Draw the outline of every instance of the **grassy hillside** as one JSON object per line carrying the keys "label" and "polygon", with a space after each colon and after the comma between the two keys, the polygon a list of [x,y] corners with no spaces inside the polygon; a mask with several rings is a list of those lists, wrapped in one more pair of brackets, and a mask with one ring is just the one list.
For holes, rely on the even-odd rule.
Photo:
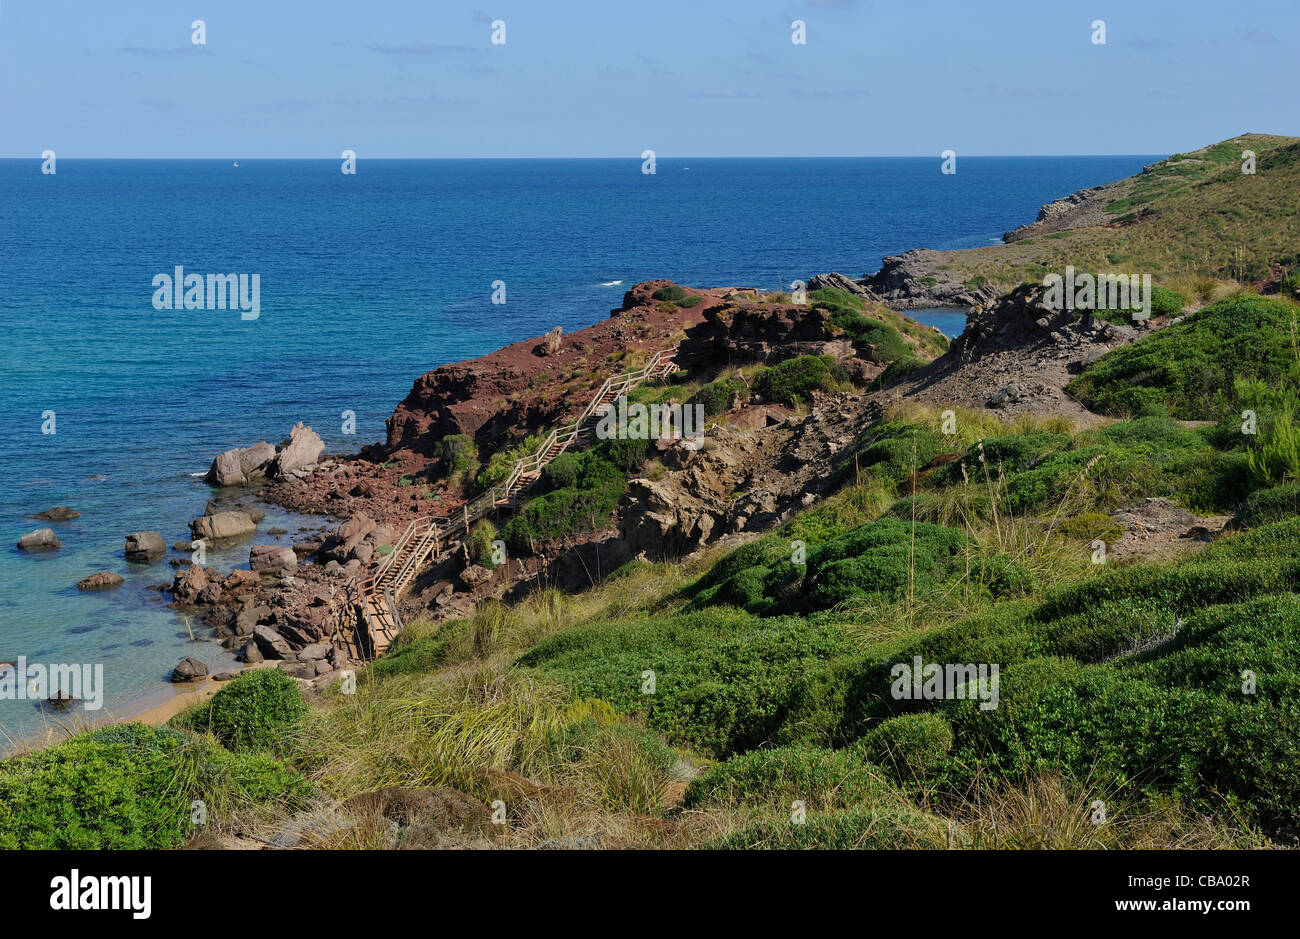
{"label": "grassy hillside", "polygon": [[[1107,225],[1045,234],[1008,244],[962,251],[928,252],[927,264],[967,284],[988,282],[1008,290],[1023,282],[1041,282],[1046,273],[1063,271],[1068,264],[1083,272],[1149,273],[1157,283],[1203,301],[1217,298],[1234,283],[1260,283],[1267,279],[1274,264],[1289,272],[1300,265],[1300,139],[1249,133],[1190,153],[1177,154],[1150,167],[1149,171],[1118,183],[1106,208]],[[1258,159],[1254,176],[1243,174],[1241,153],[1253,149]]]}

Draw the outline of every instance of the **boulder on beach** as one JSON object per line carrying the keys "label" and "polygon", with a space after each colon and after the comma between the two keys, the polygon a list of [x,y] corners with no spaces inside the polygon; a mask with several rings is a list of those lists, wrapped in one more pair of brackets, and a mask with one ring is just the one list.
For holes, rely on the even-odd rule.
{"label": "boulder on beach", "polygon": [[171,673],[169,680],[174,683],[193,682],[208,675],[208,668],[204,663],[191,657],[187,657],[180,662]]}
{"label": "boulder on beach", "polygon": [[259,578],[257,574],[249,570],[235,569],[228,574],[222,586],[225,591],[235,593],[258,584]]}
{"label": "boulder on beach", "polygon": [[257,625],[253,631],[253,638],[259,651],[267,658],[285,660],[294,658],[293,651],[286,640],[270,626],[264,625]]}
{"label": "boulder on beach", "polygon": [[124,578],[117,574],[105,571],[101,571],[84,578],[77,583],[77,589],[87,591],[107,589],[119,586],[124,582]]}
{"label": "boulder on beach", "polygon": [[250,569],[260,574],[272,574],[282,576],[295,572],[298,566],[297,555],[291,547],[278,545],[256,545],[251,549],[249,559]]}
{"label": "boulder on beach", "polygon": [[364,513],[358,513],[357,515],[340,524],[326,536],[322,549],[322,555],[328,560],[335,560],[342,564],[353,558],[355,549],[373,535],[377,527],[375,522]]}
{"label": "boulder on beach", "polygon": [[53,550],[61,547],[61,542],[50,528],[45,528],[26,533],[21,536],[16,546],[21,550],[28,551]]}
{"label": "boulder on beach", "polygon": [[80,513],[72,508],[65,506],[58,506],[35,514],[27,515],[28,519],[51,521],[66,521],[80,517]]}
{"label": "boulder on beach", "polygon": [[223,540],[244,537],[255,533],[256,525],[247,513],[240,511],[227,511],[199,517],[190,523],[191,533],[195,539]]}
{"label": "boulder on beach", "polygon": [[128,533],[125,539],[124,553],[127,560],[136,563],[150,563],[165,555],[167,549],[165,541],[159,533],[150,531]]}
{"label": "boulder on beach", "polygon": [[281,478],[316,463],[324,449],[324,441],[310,428],[300,422],[291,429],[289,439],[285,446],[280,450],[271,464],[270,475],[276,478]]}

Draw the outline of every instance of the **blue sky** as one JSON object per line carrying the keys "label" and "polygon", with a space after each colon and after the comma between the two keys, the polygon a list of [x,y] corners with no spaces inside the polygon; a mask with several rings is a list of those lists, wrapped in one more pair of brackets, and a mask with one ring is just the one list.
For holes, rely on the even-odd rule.
{"label": "blue sky", "polygon": [[[663,157],[935,155],[949,147],[961,154],[1115,154],[1176,152],[1249,131],[1300,135],[1296,63],[1300,0],[1253,0],[1249,3],[1041,0],[988,3],[974,0],[531,0],[284,2],[273,0],[134,0],[129,3],[0,0],[0,157],[34,157],[51,147],[62,157],[337,157],[347,147],[360,157],[636,157],[648,147]],[[207,46],[191,45],[190,22],[206,22]],[[506,21],[506,45],[489,43],[493,19]],[[806,21],[807,45],[791,44],[791,23]],[[1106,21],[1107,45],[1091,43],[1091,22]]]}

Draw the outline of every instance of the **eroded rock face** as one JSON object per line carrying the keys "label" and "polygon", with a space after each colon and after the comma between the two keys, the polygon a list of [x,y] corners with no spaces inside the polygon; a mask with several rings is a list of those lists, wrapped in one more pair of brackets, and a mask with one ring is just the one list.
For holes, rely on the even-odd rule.
{"label": "eroded rock face", "polygon": [[861,284],[893,309],[921,308],[942,306],[975,307],[995,299],[1000,291],[991,284],[976,288],[967,286],[956,273],[942,268],[936,258],[941,254],[927,249],[916,249],[899,255],[884,257],[880,271],[863,280]]}
{"label": "eroded rock face", "polygon": [[771,363],[804,355],[831,355],[838,359],[850,359],[856,354],[851,340],[844,338],[842,331],[832,325],[828,311],[810,306],[737,302],[708,307],[704,314],[704,322],[688,331],[677,357],[682,364],[750,361]]}
{"label": "eroded rock face", "polygon": [[561,349],[561,340],[562,328],[557,326],[545,334],[542,341],[534,350],[537,355],[542,356],[548,356],[557,354]]}
{"label": "eroded rock face", "polygon": [[645,479],[633,479],[621,505],[620,533],[634,554],[644,553],[653,559],[683,556],[707,543],[725,509],[720,499],[702,499],[689,496],[669,484]]}
{"label": "eroded rock face", "polygon": [[164,556],[167,549],[166,543],[158,532],[142,531],[128,534],[125,539],[124,554],[127,560],[136,563],[150,563]]}
{"label": "eroded rock face", "polygon": [[463,570],[458,577],[467,588],[474,589],[492,579],[492,571],[480,565],[470,565]]}
{"label": "eroded rock face", "polygon": [[61,547],[61,542],[55,535],[52,529],[47,528],[36,530],[22,535],[17,543],[19,550],[30,551],[52,550]]}
{"label": "eroded rock face", "polygon": [[480,448],[494,448],[519,436],[521,432],[559,423],[582,410],[599,380],[635,364],[629,353],[645,356],[674,344],[680,331],[701,321],[704,309],[721,301],[722,291],[700,291],[705,300],[695,307],[660,310],[652,294],[672,282],[661,280],[638,284],[625,293],[622,306],[611,312],[610,319],[562,337],[554,330],[544,336],[522,340],[480,358],[442,366],[420,377],[389,419],[387,442],[372,458],[410,452],[425,457],[437,457],[440,440],[451,435],[469,435]]}
{"label": "eroded rock face", "polygon": [[191,604],[196,603],[199,595],[211,582],[206,568],[198,565],[194,565],[183,569],[177,572],[173,579],[172,592],[174,601],[183,604]]}
{"label": "eroded rock face", "polygon": [[869,301],[879,302],[881,298],[863,283],[852,279],[842,274],[830,273],[813,275],[807,282],[807,290],[812,291],[824,289],[835,289],[844,291]]}

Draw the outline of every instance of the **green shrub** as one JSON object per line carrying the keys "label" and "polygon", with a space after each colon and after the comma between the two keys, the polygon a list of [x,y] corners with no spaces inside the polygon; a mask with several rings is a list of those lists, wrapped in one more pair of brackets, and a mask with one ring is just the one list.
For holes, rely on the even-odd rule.
{"label": "green shrub", "polygon": [[685,289],[675,284],[670,284],[656,290],[652,295],[653,299],[659,301],[670,301],[675,303],[686,298],[689,294]]}
{"label": "green shrub", "polygon": [[812,609],[828,609],[848,599],[877,597],[895,601],[905,594],[910,583],[916,595],[923,596],[965,568],[959,559],[968,542],[966,536],[958,530],[928,523],[918,523],[914,526],[894,518],[888,517],[856,527],[809,552],[803,593]]}
{"label": "green shrub", "polygon": [[876,477],[898,483],[924,467],[938,454],[945,451],[946,440],[936,429],[921,425],[898,422],[885,422],[871,429],[853,461],[847,464]]}
{"label": "green shrub", "polygon": [[427,674],[435,671],[446,663],[449,641],[441,635],[433,636],[423,636],[417,639],[405,640],[401,637],[380,657],[369,666],[368,674],[374,677],[382,677],[405,674]]}
{"label": "green shrub", "polygon": [[536,453],[542,442],[541,436],[529,435],[518,446],[501,449],[491,457],[488,463],[479,470],[475,478],[475,483],[479,491],[485,491],[505,481],[509,476],[516,461]]}
{"label": "green shrub", "polygon": [[1183,295],[1170,289],[1157,286],[1153,288],[1151,295],[1151,315],[1178,315],[1187,305],[1187,300]]}
{"label": "green shrub", "polygon": [[807,399],[813,390],[833,391],[845,377],[842,369],[832,356],[819,356],[805,355],[783,361],[761,373],[754,381],[755,390],[767,400],[792,405]]}
{"label": "green shrub", "polygon": [[1032,571],[1002,553],[980,560],[977,571],[973,575],[988,593],[997,599],[1025,597],[1036,593],[1040,586],[1038,579]]}
{"label": "green shrub", "polygon": [[208,807],[210,824],[221,822],[230,812],[281,801],[288,807],[300,806],[312,790],[301,776],[264,754],[230,754],[209,738],[191,737],[172,729],[155,729],[138,723],[114,726],[75,737],[54,746],[0,763],[0,849],[154,850],[178,847],[195,829],[191,823],[191,804],[198,798]]}
{"label": "green shrub", "polygon": [[211,734],[225,746],[234,751],[265,751],[273,753],[285,753],[308,710],[294,679],[276,668],[260,668],[245,672],[224,686],[207,702],[173,719],[173,725]]}
{"label": "green shrub", "polygon": [[550,491],[570,487],[576,484],[583,467],[583,458],[580,453],[572,451],[565,451],[556,457],[543,468],[541,480],[543,491]]}
{"label": "green shrub", "polygon": [[907,782],[927,776],[944,761],[953,747],[954,737],[948,721],[942,715],[932,712],[922,712],[902,715],[886,720],[866,734],[857,746],[866,760],[889,769],[896,779]]}
{"label": "green shrub", "polygon": [[792,801],[801,799],[809,810],[822,811],[848,807],[893,796],[891,788],[868,766],[849,752],[805,747],[759,749],[732,757],[693,780],[684,796],[683,807],[690,809],[711,805],[736,806],[780,813],[787,812]]}
{"label": "green shrub", "polygon": [[650,450],[651,441],[645,437],[636,439],[612,439],[605,444],[605,455],[611,463],[626,473],[633,473],[640,469],[648,457]]}
{"label": "green shrub", "polygon": [[678,306],[682,308],[692,308],[699,305],[703,302],[703,296],[693,294],[688,296],[683,300],[678,302]]}
{"label": "green shrub", "polygon": [[471,436],[463,434],[445,436],[440,440],[437,453],[443,475],[454,485],[474,476],[478,470],[478,451]]}
{"label": "green shrub", "polygon": [[1300,301],[1300,266],[1289,272],[1279,285],[1279,295],[1294,300]]}
{"label": "green shrub", "polygon": [[1063,537],[1087,543],[1099,540],[1110,545],[1125,533],[1123,527],[1108,515],[1100,512],[1086,512],[1066,519],[1058,525],[1057,532]]}
{"label": "green shrub", "polygon": [[883,364],[890,363],[912,354],[911,349],[897,329],[877,318],[865,315],[857,308],[838,303],[816,300],[813,305],[830,313],[830,321],[848,336],[857,350],[870,353],[869,357],[872,361]]}
{"label": "green shrub", "polygon": [[[520,665],[537,668],[567,685],[577,697],[602,697],[624,714],[645,712],[647,726],[664,734],[671,743],[690,746],[721,757],[754,748],[769,739],[782,720],[788,696],[803,670],[845,653],[848,641],[840,627],[801,617],[759,619],[723,606],[680,615],[627,622],[598,621],[584,624],[542,641],[518,660]],[[655,672],[655,694],[642,693],[644,671]]]}
{"label": "green shrub", "polygon": [[575,455],[568,461],[565,454],[548,464],[548,470],[561,463],[555,472],[546,477],[548,485],[566,481],[570,484],[552,490],[532,499],[501,531],[501,537],[516,551],[532,551],[536,543],[596,529],[606,525],[627,485],[626,474],[604,456],[610,448],[606,445],[598,450],[589,450]]}
{"label": "green shrub", "polygon": [[501,566],[495,560],[493,542],[497,540],[498,534],[496,527],[488,519],[482,519],[475,523],[464,543],[465,549],[471,564],[476,564],[494,570]]}
{"label": "green shrub", "polygon": [[178,745],[181,735],[165,732],[161,741],[148,734],[146,746],[136,749],[121,739],[102,742],[80,736],[42,751],[0,762],[0,847],[34,849],[135,849],[175,847],[182,840],[190,810],[170,787],[167,751]]}
{"label": "green shrub", "polygon": [[1300,483],[1293,483],[1257,491],[1249,496],[1237,517],[1238,524],[1253,527],[1280,521],[1300,515]]}
{"label": "green shrub", "polygon": [[703,406],[705,418],[710,418],[728,411],[733,397],[739,393],[744,401],[749,399],[749,389],[742,381],[731,379],[719,379],[706,385],[689,398],[687,402],[688,407],[698,404]]}
{"label": "green shrub", "polygon": [[1273,414],[1257,445],[1247,452],[1247,467],[1253,482],[1258,485],[1271,487],[1300,476],[1300,429],[1297,425],[1297,411],[1300,407],[1300,396],[1291,395],[1278,402],[1277,413]]}
{"label": "green shrub", "polygon": [[1214,420],[1237,406],[1236,379],[1253,379],[1276,385],[1286,375],[1291,357],[1290,327],[1295,307],[1284,301],[1244,295],[1222,300],[1195,313],[1176,326],[1168,327],[1131,345],[1119,347],[1089,366],[1066,389],[1091,409],[1111,415],[1145,415],[1166,412],[1181,419]]}

